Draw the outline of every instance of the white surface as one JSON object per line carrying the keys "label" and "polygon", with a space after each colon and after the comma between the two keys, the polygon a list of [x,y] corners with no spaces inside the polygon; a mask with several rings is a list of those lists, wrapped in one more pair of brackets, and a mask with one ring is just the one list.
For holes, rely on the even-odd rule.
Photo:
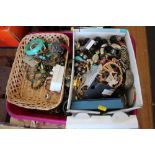
{"label": "white surface", "polygon": [[114,89],[104,89],[102,93],[104,95],[112,95],[114,91]]}
{"label": "white surface", "polygon": [[53,67],[53,75],[52,80],[50,86],[50,90],[53,91],[60,92],[61,90],[63,80],[64,70],[64,66],[57,65]]}
{"label": "white surface", "polygon": [[109,115],[102,117],[104,116],[99,116],[95,115],[90,117],[89,114],[87,117],[86,114],[79,114],[76,116],[71,116],[67,117],[67,121],[66,128],[71,129],[105,129],[112,129],[116,128],[114,129],[122,128],[120,129],[134,128],[138,128],[138,123],[136,115],[132,115],[128,116],[128,115],[122,112],[118,112],[111,116],[107,116]]}
{"label": "white surface", "polygon": [[97,65],[99,66],[93,66],[90,71],[86,74],[83,75],[85,75],[84,80],[85,78],[85,81],[83,85],[83,86],[87,86],[90,87],[90,86],[93,82],[95,79],[97,75],[100,71],[102,69],[102,65]]}
{"label": "white surface", "polygon": [[130,64],[131,70],[134,76],[134,84],[136,91],[136,100],[134,108],[135,107],[141,107],[143,104],[141,89],[138,70],[136,60],[135,55],[131,41],[130,35],[128,31],[127,32],[125,37],[126,45],[127,43],[127,48],[129,52]]}
{"label": "white surface", "polygon": [[96,41],[92,40],[87,44],[89,45],[86,45],[86,49],[89,50],[95,42]]}

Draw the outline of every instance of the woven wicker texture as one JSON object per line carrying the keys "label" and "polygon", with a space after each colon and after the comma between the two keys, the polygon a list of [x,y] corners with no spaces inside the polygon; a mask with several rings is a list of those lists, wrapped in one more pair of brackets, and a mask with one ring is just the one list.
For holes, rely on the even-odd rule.
{"label": "woven wicker texture", "polygon": [[[34,34],[26,35],[19,44],[14,62],[12,68],[6,88],[7,100],[13,104],[17,105],[18,106],[26,108],[31,109],[48,110],[53,109],[58,106],[61,102],[63,97],[64,88],[64,84],[63,83],[62,89],[60,93],[52,92],[51,95],[50,99],[47,100],[45,97],[47,91],[44,87],[38,88],[40,89],[35,90],[31,88],[31,82],[26,79],[26,71],[27,65],[23,62],[24,52],[24,48],[27,43],[36,38],[41,38],[45,41],[49,41],[51,42],[56,40],[60,38],[63,38],[69,46],[69,39],[65,34],[57,33],[36,33]],[[67,51],[66,59],[65,68],[67,64],[68,53]]]}

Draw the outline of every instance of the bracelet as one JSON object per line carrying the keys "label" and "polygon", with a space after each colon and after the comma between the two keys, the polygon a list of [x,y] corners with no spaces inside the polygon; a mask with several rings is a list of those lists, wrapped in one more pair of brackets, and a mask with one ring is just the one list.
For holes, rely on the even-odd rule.
{"label": "bracelet", "polygon": [[36,38],[38,39],[33,40],[26,45],[24,51],[25,49],[25,53],[29,56],[32,56],[37,54],[41,51],[43,47],[45,47],[43,42],[42,39]]}
{"label": "bracelet", "polygon": [[[112,61],[110,61],[105,64],[103,66],[101,73],[99,73],[98,80],[103,83],[106,83],[104,82],[108,83],[108,84],[110,87],[115,88],[119,87],[122,83],[123,79],[123,74],[120,66],[114,62]],[[113,67],[111,66],[113,66],[118,69],[119,73],[118,75],[116,74],[117,78],[117,81],[114,77],[116,76],[112,75],[116,73],[117,72],[115,71],[114,71]],[[104,76],[105,73],[108,73],[108,77]]]}

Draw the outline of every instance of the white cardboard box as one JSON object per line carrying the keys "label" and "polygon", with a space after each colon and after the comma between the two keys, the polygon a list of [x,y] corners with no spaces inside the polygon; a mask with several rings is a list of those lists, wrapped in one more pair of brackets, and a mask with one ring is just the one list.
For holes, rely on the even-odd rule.
{"label": "white cardboard box", "polygon": [[[73,64],[72,73],[71,84],[68,102],[67,109],[68,112],[72,113],[72,116],[68,116],[67,119],[67,128],[120,128],[138,128],[138,124],[136,116],[128,116],[123,112],[128,112],[137,109],[141,108],[143,104],[142,97],[140,82],[139,77],[136,60],[131,40],[130,35],[127,29],[114,29],[94,28],[87,28],[85,29],[75,29],[73,37]],[[131,70],[134,76],[134,84],[136,91],[136,100],[135,105],[131,108],[123,109],[106,113],[107,114],[113,114],[113,116],[106,116],[108,115],[103,116],[99,116],[93,115],[93,112],[83,111],[81,114],[81,111],[73,110],[70,109],[72,97],[72,86],[74,74],[74,40],[78,40],[80,38],[87,38],[85,37],[93,38],[96,36],[98,36],[102,38],[107,38],[107,39],[112,35],[119,35],[125,37],[125,39],[129,55],[130,60],[130,64]],[[113,122],[113,119],[116,120],[115,114],[119,115],[119,119],[121,116],[121,124],[120,121],[117,121]]]}

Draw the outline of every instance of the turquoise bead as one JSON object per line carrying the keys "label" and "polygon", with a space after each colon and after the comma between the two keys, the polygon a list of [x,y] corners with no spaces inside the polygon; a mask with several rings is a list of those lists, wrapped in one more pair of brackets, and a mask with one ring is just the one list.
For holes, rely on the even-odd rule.
{"label": "turquoise bead", "polygon": [[79,56],[76,56],[75,59],[77,61],[81,61],[79,62],[86,61]]}

